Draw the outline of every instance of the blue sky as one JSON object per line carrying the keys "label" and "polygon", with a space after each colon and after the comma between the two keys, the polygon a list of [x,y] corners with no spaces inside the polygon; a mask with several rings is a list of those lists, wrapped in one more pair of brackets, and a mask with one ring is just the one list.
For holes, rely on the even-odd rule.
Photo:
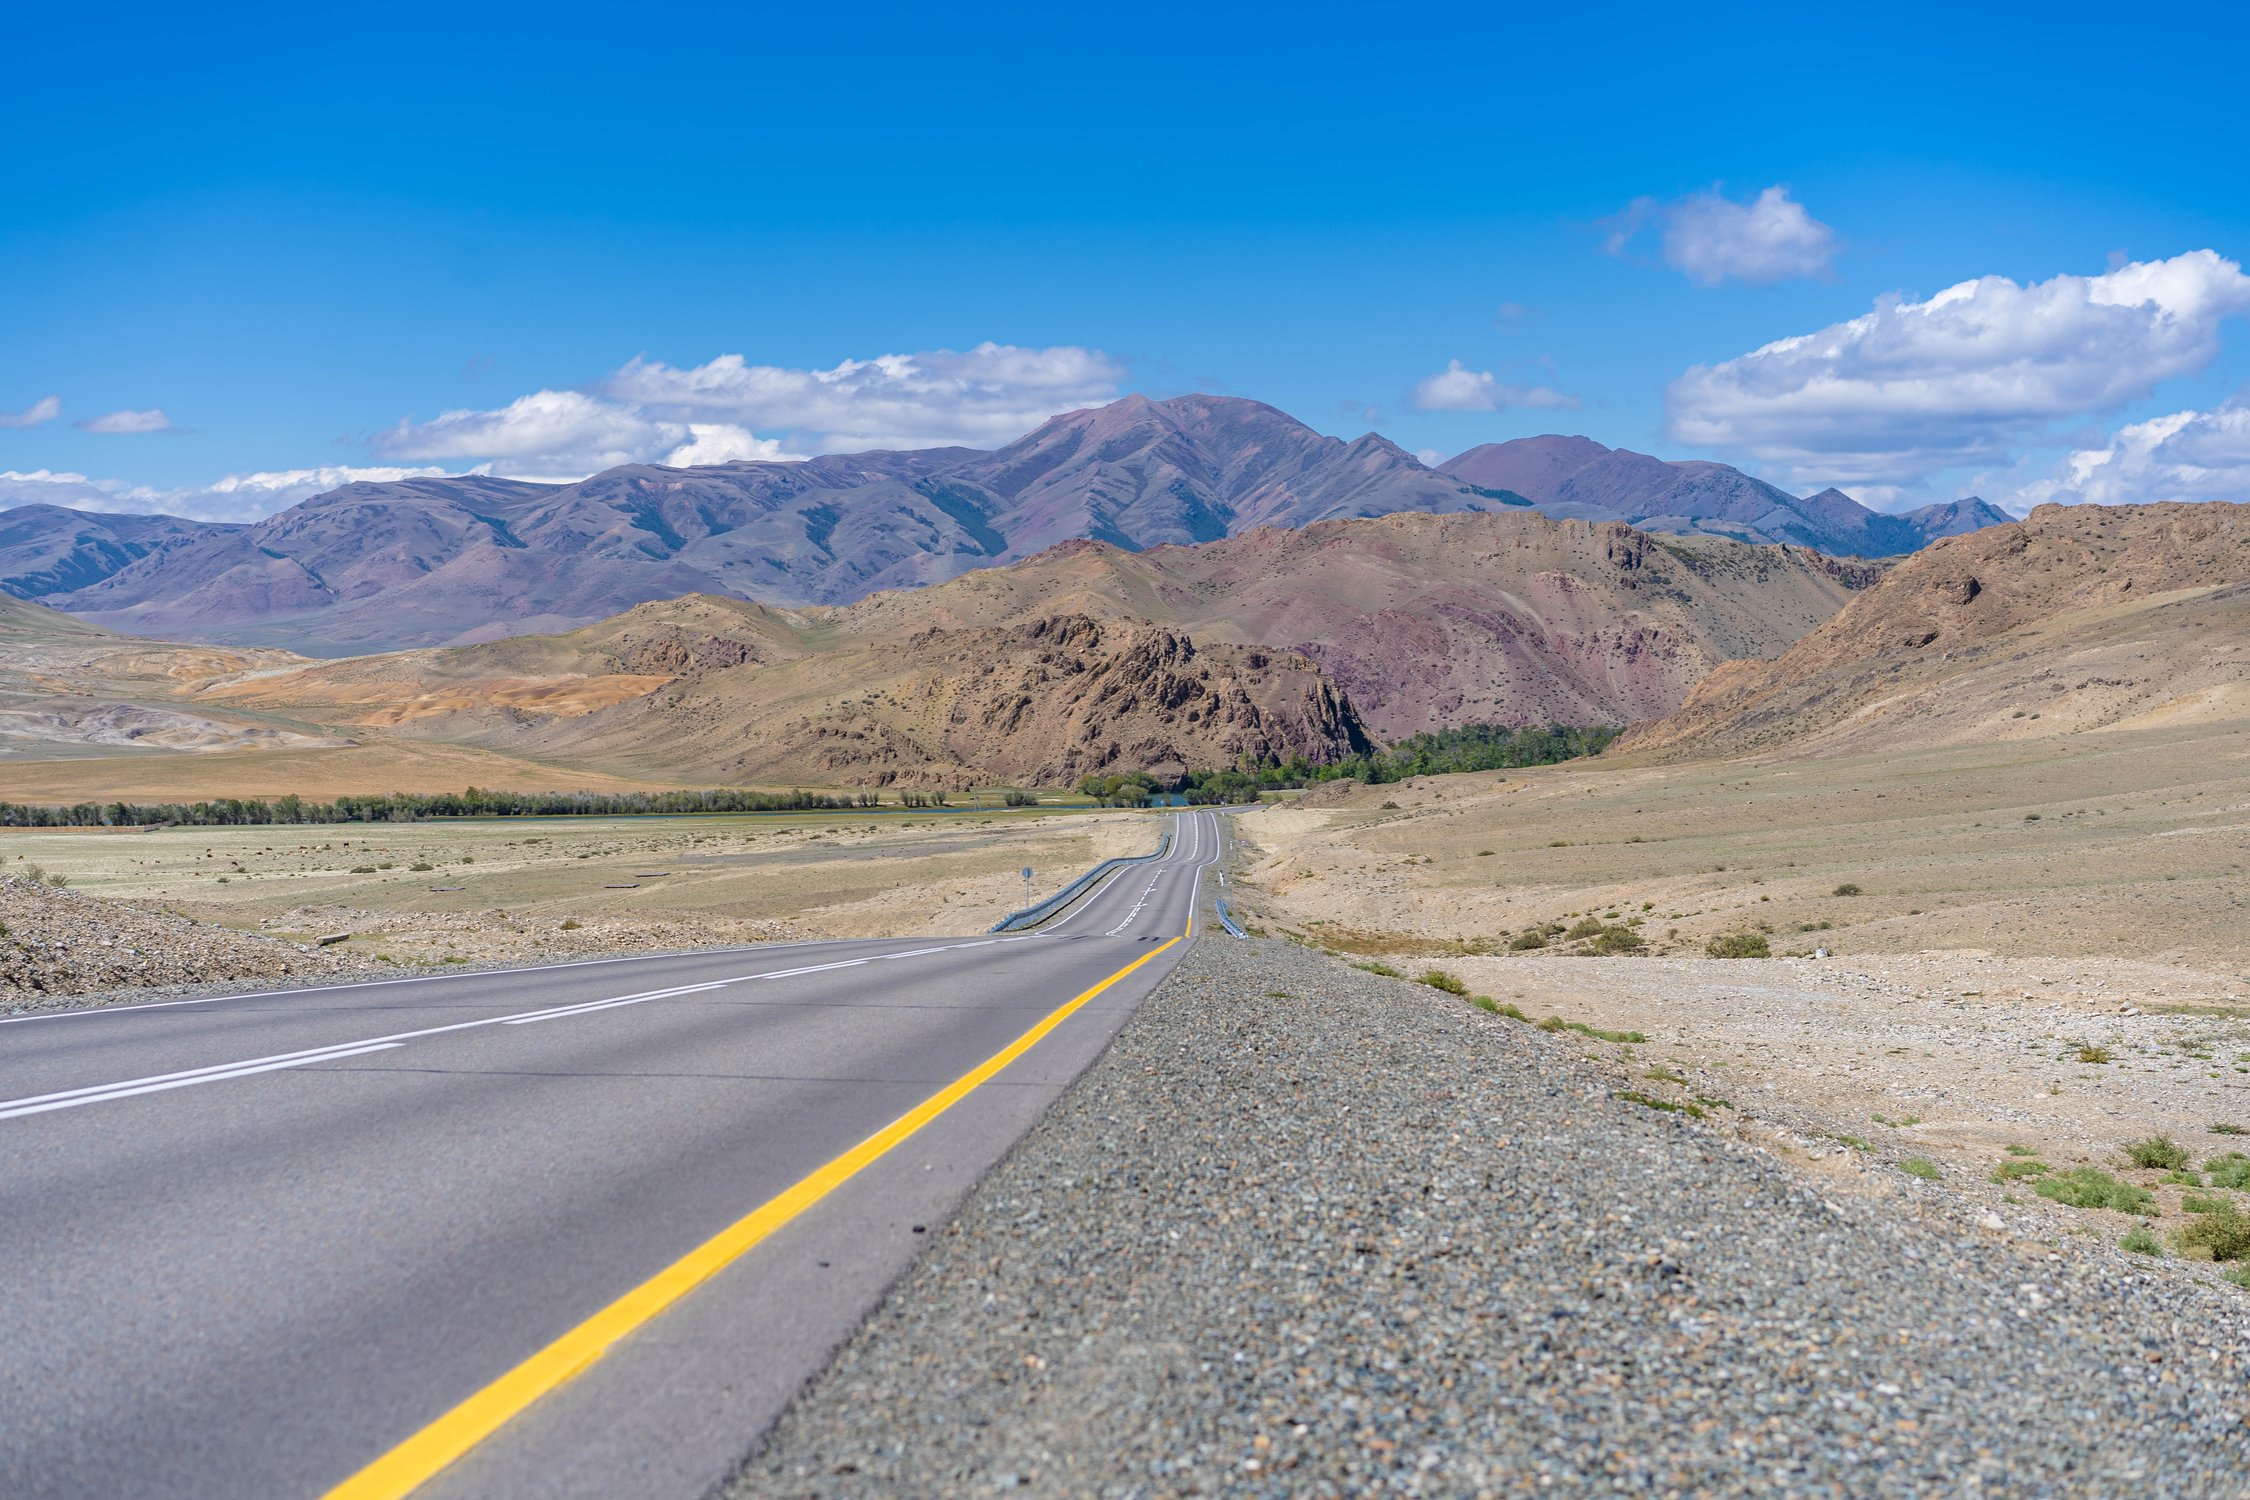
{"label": "blue sky", "polygon": [[1555,429],[1674,457],[1720,457],[1802,490],[1832,482],[1891,507],[1977,491],[2004,501],[2250,497],[2250,191],[2239,90],[2250,30],[2239,8],[2183,5],[2153,16],[2049,4],[1980,16],[1953,5],[1807,15],[1807,8],[1376,6],[738,8],[561,4],[533,8],[388,5],[28,12],[3,23],[19,62],[0,110],[12,148],[0,238],[0,500],[254,517],[356,472],[469,469],[565,478],[622,458],[686,461],[899,442],[999,442],[1053,411],[1131,390],[1252,395],[1343,437],[1373,429],[1430,454]]}

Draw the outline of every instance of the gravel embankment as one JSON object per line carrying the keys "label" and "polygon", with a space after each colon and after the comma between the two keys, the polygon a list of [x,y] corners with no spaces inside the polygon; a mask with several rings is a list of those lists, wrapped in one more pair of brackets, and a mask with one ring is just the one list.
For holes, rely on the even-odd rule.
{"label": "gravel embankment", "polygon": [[1055,1111],[988,1180],[726,1492],[734,1496],[980,1495],[1017,1487],[1065,1495],[1289,1494],[2242,1495],[2250,1485],[2250,1298],[2133,1269],[2124,1258],[1977,1227],[1973,1209],[1939,1187],[1823,1177],[1700,1123],[1616,1098],[1624,1079],[1557,1039],[1414,985],[1374,978],[1287,944],[1204,940]]}
{"label": "gravel embankment", "polygon": [[310,981],[369,973],[375,967],[366,960],[87,895],[13,874],[0,876],[0,1013],[73,1006],[141,996],[154,991],[233,983],[266,983],[284,979]]}

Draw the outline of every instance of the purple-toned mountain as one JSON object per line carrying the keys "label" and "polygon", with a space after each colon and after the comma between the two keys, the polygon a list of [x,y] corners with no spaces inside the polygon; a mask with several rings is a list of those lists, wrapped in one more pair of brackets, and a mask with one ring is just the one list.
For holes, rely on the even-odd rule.
{"label": "purple-toned mountain", "polygon": [[1622,522],[1659,532],[1716,534],[1754,542],[1788,542],[1839,555],[1882,557],[1912,552],[1941,537],[2009,521],[2012,517],[1979,499],[1971,498],[1894,515],[1875,512],[1834,487],[1803,499],[1724,464],[1707,461],[1667,461],[1623,449],[1611,449],[1582,436],[1549,435],[1475,447],[1439,466],[1439,471],[1486,490],[1512,492],[1553,517]]}
{"label": "purple-toned mountain", "polygon": [[339,655],[566,630],[648,601],[704,591],[782,606],[849,603],[879,590],[929,585],[1084,537],[1131,549],[1205,542],[1258,528],[1397,513],[1491,512],[1531,503],[1551,514],[1609,520],[1630,510],[1641,525],[1876,554],[1920,545],[1904,519],[1873,517],[1900,531],[1897,545],[1864,545],[1868,513],[1840,495],[1801,501],[1718,464],[1670,464],[1574,438],[1538,438],[1471,451],[1439,473],[1372,433],[1347,444],[1254,400],[1191,394],[1158,402],[1139,396],[1059,416],[996,452],[950,448],[677,469],[630,464],[566,486],[475,476],[347,485],[251,525],[214,525],[165,517],[93,516],[41,505],[0,513],[0,589],[129,633]]}

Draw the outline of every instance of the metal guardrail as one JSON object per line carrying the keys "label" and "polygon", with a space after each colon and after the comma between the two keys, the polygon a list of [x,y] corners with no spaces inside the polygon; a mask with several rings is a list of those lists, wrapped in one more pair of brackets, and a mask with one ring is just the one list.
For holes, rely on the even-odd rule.
{"label": "metal guardrail", "polygon": [[1215,899],[1215,908],[1218,919],[1224,929],[1236,938],[1247,938],[1247,933],[1232,919],[1226,900],[1222,897]]}
{"label": "metal guardrail", "polygon": [[1164,857],[1171,845],[1172,834],[1167,830],[1161,837],[1158,849],[1150,855],[1113,858],[1098,864],[1049,898],[1006,916],[989,930],[993,932],[1015,931],[1037,925],[1073,901],[1095,882],[1117,869],[1130,865],[1156,861]]}

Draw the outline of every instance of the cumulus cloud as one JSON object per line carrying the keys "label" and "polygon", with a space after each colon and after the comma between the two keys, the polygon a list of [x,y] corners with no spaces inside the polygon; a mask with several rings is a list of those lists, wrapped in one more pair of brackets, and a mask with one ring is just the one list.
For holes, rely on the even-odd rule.
{"label": "cumulus cloud", "polygon": [[760,429],[790,431],[829,451],[948,445],[996,446],[1015,439],[1056,414],[1114,400],[1120,391],[1124,367],[1108,354],[1076,346],[1029,348],[985,342],[965,351],[941,350],[844,361],[826,370],[751,364],[735,353],[687,369],[637,358],[597,387],[601,395],[649,412],[677,418],[732,421]]}
{"label": "cumulus cloud", "polygon": [[758,438],[746,428],[730,424],[697,424],[688,426],[689,440],[675,448],[661,460],[664,465],[674,467],[713,465],[741,461],[785,461],[802,457],[785,451],[779,440]]}
{"label": "cumulus cloud", "polygon": [[2063,275],[2027,286],[1997,275],[1959,283],[1921,302],[1888,297],[1862,317],[1776,342],[1716,365],[1692,367],[1667,387],[1668,435],[1682,444],[1744,453],[1801,477],[1842,484],[1908,484],[1957,464],[2003,462],[2054,424],[2100,413],[2144,397],[2161,381],[2200,369],[2217,354],[2220,322],[2250,309],[2250,276],[2211,250],[2197,250],[2167,260],[2124,264],[2098,276]]}
{"label": "cumulus cloud", "polygon": [[157,433],[171,430],[172,424],[166,413],[159,408],[139,411],[121,410],[78,421],[74,424],[78,429],[92,433],[113,435]]}
{"label": "cumulus cloud", "polygon": [[0,411],[0,429],[22,429],[37,426],[53,420],[61,414],[61,403],[58,396],[51,395],[40,399],[20,411]]}
{"label": "cumulus cloud", "polygon": [[434,467],[324,466],[310,468],[229,475],[204,485],[164,489],[66,471],[0,471],[0,508],[40,503],[98,512],[162,513],[209,521],[254,521],[318,494],[355,482],[390,482],[448,472]]}
{"label": "cumulus cloud", "polygon": [[[996,446],[1022,435],[1052,415],[1116,398],[1124,370],[1110,356],[1073,346],[1037,349],[986,343],[969,350],[886,355],[815,370],[753,364],[731,353],[688,368],[637,358],[588,390],[541,390],[491,410],[451,410],[425,422],[403,421],[370,440],[376,455],[401,460],[472,460],[527,477],[574,478],[623,463],[702,464],[741,459],[782,460],[808,452],[947,445]],[[790,435],[760,438],[757,429]]]}
{"label": "cumulus cloud", "polygon": [[1696,285],[1715,286],[1730,279],[1756,286],[1826,274],[1841,246],[1833,228],[1813,218],[1783,185],[1769,186],[1748,202],[1736,202],[1714,188],[1668,204],[1644,196],[1603,224],[1610,231],[1603,248],[1612,255],[1627,255],[1645,231],[1655,231],[1664,263],[1684,272]]}
{"label": "cumulus cloud", "polygon": [[1427,412],[1497,412],[1513,408],[1574,409],[1580,405],[1578,399],[1545,386],[1517,386],[1501,382],[1493,372],[1467,369],[1458,359],[1449,360],[1446,369],[1415,384],[1409,398],[1415,410]]}
{"label": "cumulus cloud", "polygon": [[2020,498],[2026,505],[2045,502],[2121,504],[2167,501],[2250,501],[2250,392],[2245,390],[2210,412],[2186,410],[2123,426],[2104,446],[2075,450],[2066,457],[2053,477],[2026,487]]}

